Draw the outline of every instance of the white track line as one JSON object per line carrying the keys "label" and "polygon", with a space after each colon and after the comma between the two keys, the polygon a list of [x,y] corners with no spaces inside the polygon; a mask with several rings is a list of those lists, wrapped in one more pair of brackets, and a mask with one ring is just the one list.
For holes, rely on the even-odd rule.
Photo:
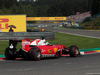
{"label": "white track line", "polygon": [[71,33],[64,32],[60,32],[58,33],[63,33],[73,35],[86,37],[93,38],[100,39],[99,37],[96,37],[83,35]]}

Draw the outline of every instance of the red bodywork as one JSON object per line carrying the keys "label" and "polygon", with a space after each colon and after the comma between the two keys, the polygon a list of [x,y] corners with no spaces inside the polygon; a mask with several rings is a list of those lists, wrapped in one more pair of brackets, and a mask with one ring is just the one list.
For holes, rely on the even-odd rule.
{"label": "red bodywork", "polygon": [[[42,56],[45,55],[56,55],[56,54],[59,50],[61,56],[62,54],[63,49],[65,49],[67,47],[63,45],[41,45],[39,46],[32,46],[34,47],[38,47],[41,51]],[[22,40],[22,50],[26,52],[27,52],[33,47],[31,46],[30,48],[30,42],[31,44],[30,39],[24,39],[26,40]],[[68,50],[66,49],[66,51],[70,51]]]}

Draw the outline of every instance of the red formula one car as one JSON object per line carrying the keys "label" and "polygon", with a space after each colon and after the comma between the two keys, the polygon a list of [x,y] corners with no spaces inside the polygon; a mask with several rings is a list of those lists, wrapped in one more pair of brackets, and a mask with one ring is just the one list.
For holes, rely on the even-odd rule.
{"label": "red formula one car", "polygon": [[68,48],[66,46],[62,45],[50,45],[47,41],[45,44],[45,39],[40,40],[42,39],[36,39],[31,42],[30,43],[30,39],[25,39],[23,40],[22,41],[22,47],[18,52],[15,47],[15,44],[12,42],[8,48],[6,49],[5,53],[6,59],[14,59],[18,57],[23,58],[31,59],[36,60],[40,60],[41,58],[50,57],[60,57],[60,56],[69,54],[71,57],[78,57],[76,56],[80,55],[80,53],[77,46],[74,45]]}

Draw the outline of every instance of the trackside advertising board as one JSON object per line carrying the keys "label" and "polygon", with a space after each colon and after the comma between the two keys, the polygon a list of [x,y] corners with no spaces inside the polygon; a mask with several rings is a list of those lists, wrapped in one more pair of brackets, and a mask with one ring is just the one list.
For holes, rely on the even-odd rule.
{"label": "trackside advertising board", "polygon": [[9,32],[10,27],[8,26],[13,25],[17,28],[11,28],[15,31],[13,32],[26,32],[26,15],[0,15],[0,28],[2,32]]}
{"label": "trackside advertising board", "polygon": [[66,17],[27,17],[27,21],[55,21],[58,20],[56,21],[60,20],[58,21],[65,20],[66,20]]}

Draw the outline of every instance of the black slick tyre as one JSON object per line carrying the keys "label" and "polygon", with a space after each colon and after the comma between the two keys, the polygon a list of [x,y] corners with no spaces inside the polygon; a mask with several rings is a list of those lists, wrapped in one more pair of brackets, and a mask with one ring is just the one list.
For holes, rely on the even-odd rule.
{"label": "black slick tyre", "polygon": [[39,48],[35,47],[36,48],[31,48],[29,51],[29,55],[30,59],[34,60],[38,60],[37,61],[41,59],[41,52]]}
{"label": "black slick tyre", "polygon": [[71,57],[76,57],[80,54],[79,50],[77,46],[74,45],[69,48],[69,53]]}
{"label": "black slick tyre", "polygon": [[16,56],[16,48],[12,49],[11,50],[8,46],[8,48],[6,48],[5,52],[5,56],[7,60],[15,60]]}

